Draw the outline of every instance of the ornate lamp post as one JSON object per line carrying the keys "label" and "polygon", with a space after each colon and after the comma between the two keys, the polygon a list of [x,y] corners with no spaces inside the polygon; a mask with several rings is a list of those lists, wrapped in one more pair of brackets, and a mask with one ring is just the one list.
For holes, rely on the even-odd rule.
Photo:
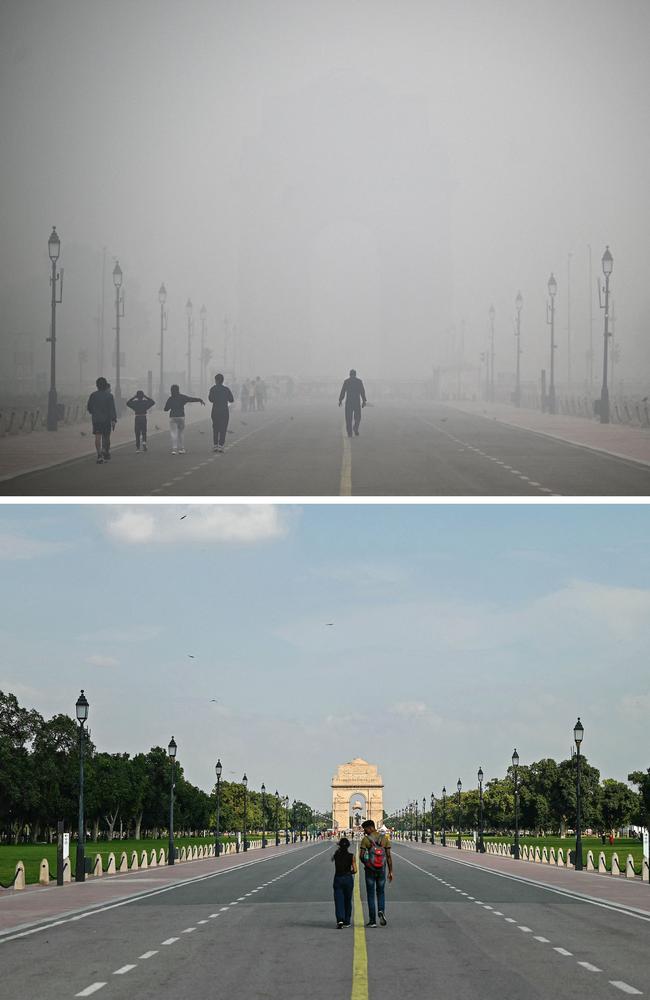
{"label": "ornate lamp post", "polygon": [[116,340],[115,383],[114,395],[116,411],[119,417],[122,412],[122,401],[120,376],[121,370],[120,343],[120,319],[124,317],[124,297],[121,290],[123,281],[123,273],[117,259],[113,271],[113,281],[115,288],[116,296],[115,300],[116,316]]}
{"label": "ornate lamp post", "polygon": [[203,396],[207,394],[207,358],[205,341],[206,339],[207,317],[207,310],[205,305],[201,306],[200,313],[201,335],[200,344],[200,394]]}
{"label": "ornate lamp post", "polygon": [[78,834],[76,861],[75,882],[85,882],[85,830],[84,807],[84,726],[88,718],[89,704],[82,689],[76,704],[76,717],[79,724],[79,801]]}
{"label": "ornate lamp post", "polygon": [[285,844],[289,844],[290,840],[289,833],[289,797],[285,796],[283,800],[285,811]]}
{"label": "ornate lamp post", "polygon": [[216,821],[215,844],[215,853],[216,857],[219,857],[221,852],[220,843],[220,785],[222,773],[222,765],[220,759],[218,759],[215,769],[217,781],[216,792]]}
{"label": "ornate lamp post", "polygon": [[266,790],[265,783],[262,783],[261,789],[262,799],[262,848],[266,848],[267,844],[266,833]]}
{"label": "ornate lamp post", "polygon": [[519,756],[515,747],[513,752],[512,759],[514,786],[515,823],[514,859],[519,860],[520,856],[519,831],[519,800],[518,777]]}
{"label": "ornate lamp post", "polygon": [[461,795],[462,783],[460,777],[457,782],[457,799],[458,821],[458,826],[457,847],[460,851],[462,849],[461,832]]}
{"label": "ornate lamp post", "polygon": [[477,847],[477,851],[481,853],[485,853],[485,848],[483,838],[483,827],[484,823],[483,812],[483,786],[484,772],[480,766],[477,773],[479,788],[479,831]]}
{"label": "ornate lamp post", "polygon": [[605,275],[604,302],[602,302],[601,287],[599,282],[599,302],[601,309],[604,309],[604,337],[603,360],[603,378],[601,390],[600,409],[600,423],[610,423],[610,414],[608,380],[608,340],[610,335],[609,330],[609,279],[613,269],[613,258],[607,245],[601,261],[603,273]]}
{"label": "ornate lamp post", "polygon": [[521,390],[520,367],[521,345],[520,336],[521,330],[520,319],[523,303],[523,299],[520,291],[518,291],[515,301],[516,315],[516,377],[515,400],[515,405],[520,408],[521,402]]}
{"label": "ornate lamp post", "polygon": [[580,809],[581,805],[580,798],[581,794],[580,781],[580,749],[584,734],[584,729],[579,716],[574,728],[574,738],[577,750],[576,759],[576,838],[575,861],[575,870],[579,871],[583,870],[582,848],[581,835],[581,818]]}
{"label": "ornate lamp post", "polygon": [[442,836],[441,841],[443,847],[446,847],[446,788],[447,787],[443,786],[442,793]]}
{"label": "ornate lamp post", "polygon": [[280,799],[278,791],[276,789],[275,796],[275,847],[279,846],[280,842],[279,831],[279,817]]}
{"label": "ornate lamp post", "polygon": [[550,376],[548,392],[548,411],[552,414],[556,414],[556,402],[554,373],[555,357],[555,344],[554,333],[555,311],[555,298],[557,291],[557,283],[552,272],[547,285],[548,289],[549,297],[547,304],[547,323],[550,327]]}
{"label": "ornate lamp post", "polygon": [[187,326],[187,392],[191,394],[192,388],[191,355],[191,344],[193,332],[193,322],[192,318],[193,306],[191,300],[189,297],[186,304]]}
{"label": "ornate lamp post", "polygon": [[167,328],[167,317],[165,308],[167,293],[164,283],[162,283],[158,294],[160,306],[160,348],[159,352],[160,362],[159,393],[159,399],[162,401],[164,397],[164,333]]}
{"label": "ornate lamp post", "polygon": [[488,312],[490,323],[490,366],[489,389],[489,401],[494,402],[495,395],[494,388],[494,375],[495,353],[494,341],[495,335],[494,327],[495,315],[495,309],[493,305],[491,305]]}
{"label": "ornate lamp post", "polygon": [[244,787],[244,797],[243,820],[243,849],[245,853],[248,850],[247,835],[247,790],[248,780],[245,773],[241,781]]}
{"label": "ornate lamp post", "polygon": [[[51,323],[49,340],[51,348],[51,356],[50,387],[48,396],[47,431],[56,431],[58,427],[58,401],[56,385],[56,305],[62,303],[63,268],[57,273],[57,263],[60,253],[60,239],[54,226],[48,241],[48,251],[51,262],[51,274],[50,278],[51,292]],[[57,297],[57,282],[59,286],[59,297]]]}
{"label": "ornate lamp post", "polygon": [[435,821],[434,817],[435,813],[435,796],[432,791],[430,798],[431,820],[431,844],[434,845],[435,843]]}
{"label": "ornate lamp post", "polygon": [[171,762],[171,775],[170,794],[169,817],[169,834],[168,857],[168,865],[173,865],[175,861],[174,834],[174,802],[175,780],[175,763],[177,752],[177,745],[172,735],[168,748],[168,755]]}
{"label": "ornate lamp post", "polygon": [[426,841],[426,828],[425,824],[426,802],[426,797],[423,796],[422,803],[422,831],[421,842],[424,844]]}
{"label": "ornate lamp post", "polygon": [[417,798],[414,803],[414,839],[417,844],[418,840],[418,823],[419,819],[418,814],[418,803]]}

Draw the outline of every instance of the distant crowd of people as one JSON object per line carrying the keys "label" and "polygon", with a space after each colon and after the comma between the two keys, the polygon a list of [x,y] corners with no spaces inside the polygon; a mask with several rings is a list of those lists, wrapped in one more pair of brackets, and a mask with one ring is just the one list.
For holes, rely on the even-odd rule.
{"label": "distant crowd of people", "polygon": [[[242,381],[241,386],[235,385],[234,390],[224,384],[224,375],[218,372],[208,395],[208,400],[212,405],[213,449],[216,453],[224,451],[231,407],[238,396],[242,413],[265,410],[268,396],[267,384],[260,376]],[[111,435],[117,423],[117,412],[110,384],[105,377],[100,376],[96,381],[96,389],[88,399],[87,410],[91,417],[98,465],[111,460]],[[168,398],[164,405],[164,411],[169,413],[169,423],[172,455],[185,454],[185,406],[194,403],[206,406],[204,398],[182,394],[178,384],[172,384]],[[348,437],[358,436],[362,409],[367,403],[363,383],[353,368],[344,382],[339,397],[339,407],[345,399],[345,420]],[[125,404],[133,411],[136,452],[147,452],[147,427],[149,411],[156,405],[154,400],[139,389]]]}

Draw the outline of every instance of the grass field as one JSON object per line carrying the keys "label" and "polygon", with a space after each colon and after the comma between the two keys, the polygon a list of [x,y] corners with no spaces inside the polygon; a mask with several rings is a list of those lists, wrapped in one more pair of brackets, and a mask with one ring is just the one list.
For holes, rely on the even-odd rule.
{"label": "grass field", "polygon": [[[587,850],[592,850],[596,867],[598,863],[598,856],[602,850],[605,854],[608,871],[611,867],[611,858],[613,853],[617,853],[620,867],[624,871],[627,855],[631,854],[634,859],[635,872],[640,876],[643,855],[642,844],[638,839],[626,838],[616,838],[612,847],[608,842],[602,845],[600,837],[582,837],[583,855],[583,863],[586,867]],[[575,837],[562,838],[553,836],[543,837],[527,837],[521,836],[519,845],[538,846],[541,850],[545,845],[550,853],[550,848],[554,847],[556,852],[562,846],[566,860],[567,851],[575,848]],[[486,836],[483,840],[499,843],[514,843],[513,839],[505,837],[490,837]]]}
{"label": "grass field", "polygon": [[[38,883],[40,863],[43,858],[47,858],[50,868],[50,874],[56,877],[56,845],[38,844],[0,845],[0,883],[6,885],[13,879],[16,865],[19,860],[24,862],[27,883]],[[167,839],[143,839],[139,841],[134,840],[90,842],[86,842],[86,857],[94,857],[98,852],[102,857],[103,868],[106,868],[108,856],[113,851],[118,865],[121,852],[125,850],[130,864],[132,850],[137,850],[139,860],[142,850],[146,849],[149,858],[151,850],[155,848],[157,855],[161,847],[167,851]],[[208,838],[175,837],[175,845],[179,850],[183,847],[212,843]],[[76,841],[70,844],[70,858],[74,877],[76,850]],[[220,842],[224,843],[235,838],[222,837]]]}

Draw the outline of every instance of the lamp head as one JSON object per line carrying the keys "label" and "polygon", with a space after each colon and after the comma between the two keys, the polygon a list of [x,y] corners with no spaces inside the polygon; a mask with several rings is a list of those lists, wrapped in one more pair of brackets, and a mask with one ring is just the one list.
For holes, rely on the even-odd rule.
{"label": "lamp head", "polygon": [[553,273],[551,273],[549,280],[547,285],[549,294],[553,299],[557,292],[557,283],[554,277]]}
{"label": "lamp head", "polygon": [[517,312],[521,311],[523,304],[523,299],[522,295],[520,291],[518,291],[515,301]]}
{"label": "lamp head", "polygon": [[607,276],[611,274],[613,269],[613,258],[608,246],[607,245],[601,261],[602,265],[603,273]]}
{"label": "lamp head", "polygon": [[495,317],[495,309],[493,305],[494,304],[491,304],[488,311],[488,314],[491,322],[493,322]]}
{"label": "lamp head", "polygon": [[574,728],[574,739],[577,747],[579,747],[582,742],[584,734],[584,728],[581,721],[579,716]]}
{"label": "lamp head", "polygon": [[512,759],[512,764],[515,768],[519,766],[519,756],[517,751],[515,747],[513,752]]}
{"label": "lamp head", "polygon": [[483,773],[482,767],[479,767],[478,772],[477,774],[479,783],[482,784],[484,776],[484,771]]}
{"label": "lamp head", "polygon": [[201,320],[205,320],[205,319],[207,315],[207,310],[204,304],[201,308],[200,311],[200,316]]}
{"label": "lamp head", "polygon": [[58,259],[60,252],[60,239],[54,226],[48,241],[48,251],[50,259],[54,263]]}
{"label": "lamp head", "polygon": [[163,282],[160,287],[158,295],[160,304],[164,305],[166,301],[167,294],[166,289]]}
{"label": "lamp head", "polygon": [[246,789],[248,784],[248,779],[246,774],[244,774],[242,780],[242,784],[243,784]]}
{"label": "lamp head", "polygon": [[266,788],[265,783],[262,783],[261,788],[262,795],[266,793]]}
{"label": "lamp head", "polygon": [[188,319],[191,318],[193,308],[191,300],[189,297],[186,303],[186,312]]}
{"label": "lamp head", "polygon": [[462,782],[460,778],[459,778],[457,782],[457,789],[460,794],[462,787]]}
{"label": "lamp head", "polygon": [[173,736],[172,737],[168,746],[168,755],[173,762],[176,759],[177,751],[177,745]]}
{"label": "lamp head", "polygon": [[89,703],[85,696],[83,688],[76,703],[76,715],[78,722],[82,725],[87,721],[89,710]]}
{"label": "lamp head", "polygon": [[220,760],[219,758],[215,766],[215,770],[217,778],[218,779],[220,779],[222,774],[222,765]]}

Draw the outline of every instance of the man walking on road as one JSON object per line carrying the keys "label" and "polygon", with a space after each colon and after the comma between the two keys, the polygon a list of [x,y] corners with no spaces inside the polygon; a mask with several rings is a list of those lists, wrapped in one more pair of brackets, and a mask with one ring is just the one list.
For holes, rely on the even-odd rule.
{"label": "man walking on road", "polygon": [[385,907],[385,897],[386,867],[388,871],[388,879],[391,883],[393,879],[393,869],[390,839],[387,834],[378,833],[373,820],[367,820],[362,824],[364,835],[360,843],[360,857],[365,869],[365,879],[369,916],[368,927],[376,927],[377,912],[381,926],[386,926]]}
{"label": "man walking on road", "polygon": [[149,409],[155,405],[155,401],[144,394],[143,390],[138,390],[135,395],[128,400],[126,405],[133,410],[135,415],[134,426],[136,445],[136,449],[139,453],[141,441],[143,451],[147,452],[147,413]]}
{"label": "man walking on road", "polygon": [[223,452],[229,419],[229,404],[234,402],[234,397],[229,387],[224,386],[224,375],[220,373],[215,376],[215,385],[211,387],[209,394],[209,400],[212,404],[213,448],[214,452]]}
{"label": "man walking on road", "polygon": [[94,436],[97,455],[97,463],[101,464],[111,459],[110,448],[111,431],[115,428],[117,417],[114,399],[107,381],[104,377],[99,377],[96,381],[96,391],[91,394],[87,403],[87,410],[90,414],[92,419],[92,428]]}
{"label": "man walking on road", "polygon": [[357,377],[356,370],[351,369],[349,377],[344,381],[339,398],[339,408],[345,398],[345,415],[347,434],[351,438],[354,431],[355,436],[359,436],[359,427],[361,419],[361,409],[366,406],[366,395],[362,380]]}

